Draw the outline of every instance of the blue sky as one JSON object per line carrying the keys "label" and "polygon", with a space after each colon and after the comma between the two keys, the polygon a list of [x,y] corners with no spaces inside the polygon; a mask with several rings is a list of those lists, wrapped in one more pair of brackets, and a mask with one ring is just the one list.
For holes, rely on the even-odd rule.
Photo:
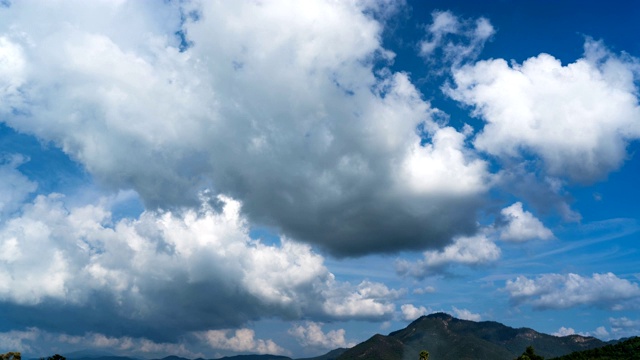
{"label": "blue sky", "polygon": [[0,14],[0,348],[35,357],[86,349],[147,358],[171,355],[208,358],[245,353],[274,353],[297,357],[314,356],[404,327],[415,318],[440,310],[468,320],[490,320],[558,335],[585,334],[607,340],[640,334],[639,209],[640,137],[638,7],[635,2],[545,1],[342,1],[146,2],[122,1],[4,2]]}

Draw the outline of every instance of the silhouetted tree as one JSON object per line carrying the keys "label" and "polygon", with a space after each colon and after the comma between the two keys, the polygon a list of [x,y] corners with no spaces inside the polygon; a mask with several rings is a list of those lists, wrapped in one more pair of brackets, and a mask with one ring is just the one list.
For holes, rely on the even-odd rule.
{"label": "silhouetted tree", "polygon": [[523,354],[514,360],[544,360],[544,357],[535,354],[534,349],[532,346],[528,346]]}
{"label": "silhouetted tree", "polygon": [[428,360],[429,356],[429,352],[425,350],[423,350],[421,351],[419,356],[420,356],[419,360]]}
{"label": "silhouetted tree", "polygon": [[21,353],[19,352],[7,352],[9,353],[1,354],[0,355],[0,359],[3,360],[21,360]]}
{"label": "silhouetted tree", "polygon": [[40,360],[65,360],[67,359],[63,356],[58,354],[55,354],[55,355],[47,357],[48,358],[40,358]]}

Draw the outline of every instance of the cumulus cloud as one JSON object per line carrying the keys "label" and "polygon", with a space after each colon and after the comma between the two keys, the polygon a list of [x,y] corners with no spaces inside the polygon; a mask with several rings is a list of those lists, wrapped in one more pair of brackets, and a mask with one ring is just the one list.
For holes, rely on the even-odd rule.
{"label": "cumulus cloud", "polygon": [[638,284],[618,277],[612,273],[599,274],[595,273],[590,278],[570,273],[568,274],[545,274],[532,279],[522,276],[506,282],[505,290],[509,293],[512,302],[516,304],[529,304],[538,309],[561,309],[579,306],[591,306],[616,310],[629,308],[636,309],[640,303],[640,288]]}
{"label": "cumulus cloud", "polygon": [[552,333],[552,335],[560,337],[572,335],[576,334],[575,330],[572,328],[560,327],[557,332]]}
{"label": "cumulus cloud", "polygon": [[23,352],[28,352],[33,351],[32,342],[38,338],[39,332],[36,328],[30,328],[23,331],[17,330],[13,330],[6,332],[0,333],[0,346],[4,349],[10,349],[13,351]]}
{"label": "cumulus cloud", "polygon": [[553,238],[553,233],[539,220],[531,213],[524,210],[521,202],[517,202],[512,205],[501,210],[501,213],[506,223],[500,234],[500,239],[507,241],[514,241],[519,242],[534,239],[540,239],[545,240]]}
{"label": "cumulus cloud", "polygon": [[[16,331],[0,332],[0,344],[2,348],[29,354],[46,353],[61,348],[61,345],[67,345],[66,349],[84,350],[88,348],[98,350],[102,349],[114,353],[122,353],[145,358],[164,356],[168,354],[190,358],[204,358],[212,350],[219,352],[230,353],[289,354],[289,352],[270,339],[257,339],[254,330],[244,328],[233,330],[212,330],[187,333],[175,342],[156,342],[145,338],[108,336],[101,333],[91,332],[80,334],[73,334],[44,331],[38,328],[29,328],[23,331]],[[344,342],[344,330],[341,329],[324,334],[329,348],[334,348],[338,345],[353,346],[354,344]],[[312,338],[318,335],[308,331],[307,335]]]}
{"label": "cumulus cloud", "polygon": [[80,335],[70,335],[63,333],[52,333],[39,330],[38,342],[39,340],[38,348],[45,350],[47,345],[59,346],[59,344],[70,344],[79,349],[84,349],[88,348],[97,349],[104,349],[110,351],[124,351],[142,356],[155,356],[168,353],[191,358],[198,357],[203,357],[202,353],[192,351],[190,346],[185,341],[179,342],[155,342],[146,338],[118,337],[107,336],[103,334],[93,332]]}
{"label": "cumulus cloud", "polygon": [[364,280],[356,288],[352,287],[351,284],[347,283],[329,288],[323,294],[326,300],[323,304],[323,312],[335,318],[344,319],[389,319],[396,307],[391,300],[396,300],[406,292],[404,289],[398,290],[390,289],[385,285],[381,283],[376,283]]}
{"label": "cumulus cloud", "polygon": [[426,27],[426,38],[419,42],[419,54],[428,60],[438,53],[441,53],[444,61],[455,68],[465,61],[473,60],[477,57],[487,41],[495,34],[495,30],[488,19],[481,17],[475,20],[471,19],[463,19],[457,16],[450,11],[435,11],[431,14],[432,18],[432,23]]}
{"label": "cumulus cloud", "polygon": [[352,347],[356,344],[345,339],[345,330],[343,329],[331,330],[325,333],[322,330],[323,323],[307,322],[305,324],[294,326],[288,331],[302,346],[327,349],[344,348]]}
{"label": "cumulus cloud", "polygon": [[0,219],[4,219],[11,215],[11,213],[19,209],[27,198],[29,194],[33,193],[37,188],[37,184],[29,179],[18,170],[18,167],[28,160],[23,156],[18,154],[6,155],[0,154]]}
{"label": "cumulus cloud", "polygon": [[[602,336],[602,338],[618,338],[636,336],[640,331],[640,319],[636,319],[636,320],[625,317],[615,318],[612,317],[608,319],[610,327],[611,333],[607,333],[606,335]],[[595,335],[599,337],[601,336]]]}
{"label": "cumulus cloud", "polygon": [[455,315],[455,317],[465,320],[474,321],[480,321],[481,319],[481,315],[476,313],[474,313],[467,309],[459,309],[454,306],[452,308]]}
{"label": "cumulus cloud", "polygon": [[602,339],[608,339],[610,338],[610,334],[603,325],[599,327],[597,327],[596,330],[593,331],[593,336]]}
{"label": "cumulus cloud", "polygon": [[218,330],[209,330],[199,335],[214,349],[230,350],[236,352],[250,352],[262,354],[283,354],[287,351],[271,340],[255,339],[255,333],[252,329],[238,329],[234,331]]}
{"label": "cumulus cloud", "polygon": [[432,312],[432,310],[423,306],[416,307],[412,304],[402,304],[401,309],[402,319],[406,321],[412,321],[424,315],[428,314]]}
{"label": "cumulus cloud", "polygon": [[495,243],[490,240],[483,234],[470,237],[460,237],[456,239],[453,244],[449,245],[440,251],[430,251],[424,252],[424,258],[414,263],[404,260],[398,260],[396,263],[396,269],[399,274],[421,278],[442,272],[452,265],[459,264],[470,266],[483,265],[496,261],[501,256],[501,251]]}
{"label": "cumulus cloud", "polygon": [[[0,11],[2,59],[16,70],[0,75],[7,92],[1,96],[14,105],[1,111],[5,125],[52,143],[85,167],[100,184],[117,189],[135,189],[149,209],[198,205],[197,194],[206,189],[239,199],[250,221],[280,229],[287,236],[321,246],[339,256],[413,249],[436,248],[447,244],[453,236],[474,232],[480,199],[487,189],[488,165],[464,147],[464,135],[433,120],[430,104],[424,101],[406,73],[374,68],[394,56],[381,45],[382,26],[367,6],[380,10],[377,2],[334,2],[318,0],[304,2],[194,2],[168,3],[155,7],[134,1],[102,2],[90,6],[80,1],[34,7],[18,2]],[[416,129],[425,129],[425,142]]]}
{"label": "cumulus cloud", "polygon": [[611,338],[610,334],[604,326],[598,326],[595,330],[586,332],[576,332],[573,328],[561,327],[558,331],[553,333],[552,335],[560,337],[574,335],[587,336],[591,336],[596,337],[600,339],[607,340]]}
{"label": "cumulus cloud", "polygon": [[474,145],[477,149],[503,159],[527,158],[532,155],[541,160],[544,168],[548,174],[584,183],[592,182],[619,168],[625,159],[627,142],[640,137],[640,124],[636,121],[640,115],[635,81],[638,77],[637,60],[626,55],[615,55],[608,50],[602,42],[586,39],[584,57],[572,63],[565,65],[551,55],[543,54],[528,59],[521,64],[509,63],[502,59],[482,61],[456,69],[453,73],[454,86],[445,91],[453,98],[474,108],[474,114],[487,123],[474,140]]}
{"label": "cumulus cloud", "polygon": [[176,211],[146,211],[138,218],[113,221],[109,209],[99,205],[68,206],[61,195],[39,196],[0,227],[0,292],[0,309],[8,314],[7,321],[14,326],[36,326],[48,331],[72,328],[76,331],[90,332],[94,323],[101,323],[106,336],[146,337],[155,341],[172,340],[185,332],[238,327],[250,320],[273,316],[289,319],[299,318],[380,320],[391,317],[394,311],[393,301],[404,292],[373,282],[363,282],[357,285],[337,281],[324,265],[322,257],[312,252],[309,246],[284,239],[277,245],[267,245],[250,238],[246,219],[241,216],[241,203],[229,198],[218,197],[219,212],[209,203],[213,202],[203,193],[201,208]]}

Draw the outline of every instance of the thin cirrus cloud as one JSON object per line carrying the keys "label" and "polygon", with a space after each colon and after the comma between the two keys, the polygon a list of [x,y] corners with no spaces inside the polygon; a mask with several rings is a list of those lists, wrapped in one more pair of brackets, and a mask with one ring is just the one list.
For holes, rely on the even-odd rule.
{"label": "thin cirrus cloud", "polygon": [[478,56],[487,41],[495,34],[495,30],[488,19],[481,17],[475,20],[471,19],[463,19],[448,11],[435,11],[431,14],[432,18],[432,23],[426,27],[426,38],[419,42],[419,54],[427,60],[432,59],[439,52],[442,58],[438,59],[455,68],[466,62],[473,60]]}

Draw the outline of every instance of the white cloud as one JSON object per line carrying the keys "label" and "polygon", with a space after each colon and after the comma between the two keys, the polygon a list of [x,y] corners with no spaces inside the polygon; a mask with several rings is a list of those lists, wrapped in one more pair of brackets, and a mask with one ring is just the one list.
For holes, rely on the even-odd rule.
{"label": "white cloud", "polygon": [[[290,355],[289,351],[285,349],[270,339],[263,339],[257,338],[253,330],[245,328],[230,330],[218,330],[200,331],[186,334],[177,342],[156,342],[148,339],[124,336],[116,337],[93,332],[76,335],[46,331],[36,328],[30,328],[23,331],[16,331],[0,332],[0,344],[2,348],[29,354],[44,353],[53,349],[66,345],[71,349],[83,349],[106,350],[117,353],[124,352],[135,356],[148,358],[164,356],[170,354],[190,358],[204,358],[211,349],[219,351],[242,353],[277,354]],[[356,343],[345,340],[345,329],[330,330],[326,333],[322,331],[323,323],[307,322],[293,327],[287,332],[304,346],[319,349],[334,349],[338,347],[352,347]]]}
{"label": "white cloud", "polygon": [[[206,188],[237,198],[252,222],[281,229],[286,236],[321,246],[340,256],[444,246],[454,236],[475,230],[478,199],[488,191],[488,166],[465,147],[463,135],[432,120],[433,110],[404,73],[375,68],[394,56],[380,44],[383,25],[370,15],[371,11],[384,13],[389,6],[378,2],[341,2],[317,0],[301,2],[178,2],[153,6],[135,1],[87,3],[78,1],[36,7],[17,2],[0,14],[0,57],[17,70],[0,74],[0,81],[12,91],[0,94],[2,102],[15,104],[16,112],[1,108],[4,123],[16,130],[54,144],[87,169],[98,183],[118,190],[136,189],[148,209],[199,205],[197,194]],[[421,147],[417,127],[423,127],[432,141]],[[181,53],[177,30],[186,36],[191,47]],[[476,38],[486,36],[486,24],[472,26]]]}
{"label": "white cloud", "polygon": [[623,317],[619,318],[609,318],[609,321],[612,327],[619,328],[625,328],[640,327],[640,320],[632,320],[626,317]]}
{"label": "white cloud", "polygon": [[[637,336],[640,331],[640,319],[636,319],[636,320],[625,317],[615,318],[611,317],[607,320],[609,321],[611,333],[609,333],[600,337],[605,339],[612,338],[621,338],[626,337]],[[601,336],[595,335],[599,337]]]}
{"label": "white cloud", "polygon": [[119,337],[108,336],[100,333],[96,333],[92,332],[81,335],[71,335],[39,331],[40,335],[39,340],[48,343],[58,344],[62,343],[73,344],[78,348],[103,349],[113,351],[125,351],[130,352],[147,357],[150,356],[158,356],[155,354],[165,354],[169,353],[177,356],[190,357],[203,357],[202,353],[193,352],[189,348],[188,344],[184,342],[171,343],[167,342],[155,342],[145,338]]}
{"label": "white cloud", "polygon": [[531,304],[534,308],[543,309],[559,309],[580,306],[592,306],[617,310],[628,308],[636,308],[640,303],[640,287],[635,283],[619,278],[612,273],[599,274],[595,273],[590,278],[570,273],[568,274],[547,274],[541,275],[534,279],[520,276],[514,280],[507,280],[505,288],[511,298],[516,304],[524,303]]}
{"label": "white cloud", "polygon": [[[240,203],[230,198],[218,197],[217,201],[222,205],[219,213],[210,204],[213,200],[202,194],[202,208],[170,211],[145,212],[136,219],[124,219],[114,222],[108,209],[98,205],[67,207],[61,195],[39,196],[18,214],[0,226],[0,249],[6,250],[0,255],[0,298],[5,306],[15,306],[11,313],[13,323],[45,327],[51,323],[33,321],[32,312],[36,309],[47,311],[52,318],[62,316],[80,331],[91,331],[91,325],[98,321],[104,324],[117,323],[113,328],[125,334],[104,334],[110,336],[166,336],[170,337],[197,330],[235,327],[264,316],[279,316],[284,318],[337,319],[362,319],[377,320],[391,317],[394,312],[393,301],[404,293],[374,282],[364,282],[354,285],[337,281],[324,265],[322,257],[312,252],[310,247],[284,238],[280,245],[266,245],[249,237],[246,219],[242,217]],[[101,312],[95,313],[92,306],[100,306]],[[109,204],[108,199],[98,203]]]}
{"label": "white cloud", "polygon": [[572,328],[560,327],[557,332],[552,333],[552,335],[560,337],[572,335],[576,334],[575,330]]}
{"label": "white cloud", "polygon": [[450,97],[474,107],[474,114],[482,118],[487,123],[473,142],[477,149],[502,158],[526,158],[532,154],[541,159],[548,174],[582,182],[590,182],[604,177],[610,172],[619,168],[626,157],[626,146],[629,141],[640,137],[640,126],[636,119],[640,117],[635,80],[638,74],[635,60],[625,56],[617,56],[609,52],[602,43],[587,38],[584,57],[573,63],[563,66],[559,60],[547,54],[542,54],[528,59],[521,64],[509,64],[503,59],[480,61],[472,65],[464,66],[454,71],[455,87],[446,90]]}
{"label": "white cloud", "polygon": [[432,14],[432,23],[426,28],[427,34],[426,38],[419,42],[419,54],[428,60],[439,50],[442,52],[443,60],[448,63],[455,69],[464,62],[469,60],[473,60],[477,57],[487,41],[495,34],[495,30],[488,19],[481,17],[476,20],[460,18],[449,11],[434,11]]}
{"label": "white cloud", "polygon": [[18,170],[18,167],[28,160],[21,155],[7,155],[0,154],[0,219],[4,219],[11,215],[12,212],[19,209],[30,193],[34,192],[37,188],[37,184],[31,181]]}
{"label": "white cloud", "polygon": [[423,306],[416,307],[412,304],[403,304],[401,307],[402,319],[406,321],[412,321],[424,315],[428,314],[432,312],[432,310]]}
{"label": "white cloud", "polygon": [[426,286],[428,287],[421,288],[417,288],[413,290],[413,293],[416,294],[423,294],[432,293],[436,292],[436,288],[432,286]]}
{"label": "white cloud", "polygon": [[18,45],[12,42],[6,36],[0,36],[0,99],[3,99],[0,103],[0,112],[6,113],[18,108],[22,105],[22,101],[19,90],[20,86],[24,80],[26,66],[22,48]]}
{"label": "white cloud", "polygon": [[481,315],[476,313],[474,313],[467,309],[459,309],[454,306],[452,308],[454,313],[456,317],[464,320],[475,321],[477,321],[476,322],[481,320]]}
{"label": "white cloud", "polygon": [[228,350],[236,352],[252,352],[262,354],[283,354],[287,351],[271,340],[255,339],[255,333],[252,329],[245,329],[234,330],[230,336],[231,331],[221,330],[210,330],[199,334],[213,349]]}
{"label": "white cloud", "polygon": [[475,157],[469,149],[465,148],[465,135],[450,127],[446,127],[435,131],[431,143],[421,147],[417,142],[413,147],[405,160],[401,177],[404,182],[412,189],[414,194],[426,193],[435,196],[436,194],[458,196],[467,196],[483,192],[488,189],[488,180],[487,163]]}
{"label": "white cloud", "polygon": [[561,327],[558,331],[553,333],[552,335],[560,337],[574,335],[587,336],[591,336],[596,337],[603,340],[607,340],[611,338],[609,333],[604,326],[598,326],[594,331],[586,332],[577,332],[572,328]]}
{"label": "white cloud", "polygon": [[322,330],[323,323],[307,322],[305,324],[294,326],[287,332],[291,335],[302,345],[306,347],[310,347],[327,349],[344,348],[352,347],[356,344],[345,339],[345,330],[343,329],[331,330],[325,333]]}
{"label": "white cloud", "polygon": [[606,329],[604,326],[600,326],[593,332],[593,336],[602,339],[609,339],[610,335],[610,334]]}
{"label": "white cloud", "polygon": [[525,241],[533,239],[540,239],[545,240],[553,238],[553,234],[549,229],[544,226],[542,222],[535,217],[532,213],[523,210],[522,203],[517,202],[512,205],[501,210],[501,213],[507,222],[506,226],[501,230],[500,239],[508,241]]}
{"label": "white cloud", "polygon": [[14,330],[0,333],[0,347],[3,349],[9,349],[12,351],[23,352],[21,353],[32,351],[33,349],[30,343],[38,338],[39,331],[34,328],[30,328],[24,331]]}
{"label": "white cloud", "polygon": [[341,286],[338,285],[327,289],[323,295],[326,299],[323,305],[323,309],[324,313],[339,319],[380,319],[389,318],[395,310],[395,306],[392,301],[404,294],[404,290],[399,290],[389,289],[385,284],[363,281],[354,289],[347,283]]}
{"label": "white cloud", "polygon": [[472,237],[460,237],[455,239],[454,243],[446,247],[440,251],[428,251],[424,253],[424,259],[411,263],[405,260],[400,260],[396,262],[396,269],[398,273],[413,276],[419,278],[423,278],[429,275],[441,272],[451,265],[460,264],[469,266],[484,265],[496,261],[500,256],[501,252],[494,242],[488,239],[483,233]]}

